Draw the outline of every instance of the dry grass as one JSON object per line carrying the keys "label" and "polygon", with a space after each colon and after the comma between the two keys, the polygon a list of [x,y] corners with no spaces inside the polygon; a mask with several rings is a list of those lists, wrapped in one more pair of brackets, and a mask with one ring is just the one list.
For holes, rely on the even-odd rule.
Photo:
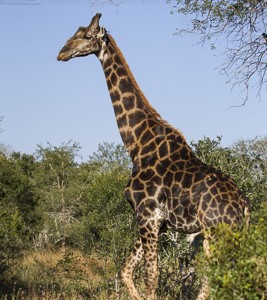
{"label": "dry grass", "polygon": [[14,285],[12,292],[1,297],[0,299],[9,299],[34,300],[41,299],[45,300],[78,299],[93,299],[104,300],[109,299],[113,300],[118,299],[127,299],[122,295],[118,294],[114,278],[116,279],[115,268],[111,261],[106,259],[100,259],[96,257],[87,256],[78,251],[62,250],[56,251],[33,251],[29,253],[17,262],[13,269],[9,272],[7,280],[13,279]]}
{"label": "dry grass", "polygon": [[20,267],[23,272],[21,276],[26,276],[27,281],[31,275],[31,274],[36,275],[39,277],[39,273],[43,273],[45,271],[51,274],[56,274],[56,277],[62,281],[66,280],[67,281],[79,278],[79,279],[83,278],[84,280],[96,283],[100,282],[102,278],[103,272],[106,273],[106,271],[112,272],[113,268],[111,262],[106,260],[87,256],[76,250],[75,251],[63,250],[62,249],[56,252],[54,251],[41,251],[30,253],[26,256],[20,261]]}

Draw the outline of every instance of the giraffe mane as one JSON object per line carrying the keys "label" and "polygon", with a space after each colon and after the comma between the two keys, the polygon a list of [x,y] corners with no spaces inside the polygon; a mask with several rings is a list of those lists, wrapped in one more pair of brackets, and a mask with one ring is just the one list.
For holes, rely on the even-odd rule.
{"label": "giraffe mane", "polygon": [[185,137],[179,129],[175,128],[166,121],[161,116],[149,102],[144,94],[140,88],[133,75],[128,64],[125,59],[121,51],[113,37],[109,34],[108,35],[108,39],[116,51],[117,54],[121,60],[125,68],[130,79],[131,79],[132,83],[137,91],[141,97],[143,101],[143,102],[150,113],[156,118],[158,122],[170,128],[178,133],[185,141]]}

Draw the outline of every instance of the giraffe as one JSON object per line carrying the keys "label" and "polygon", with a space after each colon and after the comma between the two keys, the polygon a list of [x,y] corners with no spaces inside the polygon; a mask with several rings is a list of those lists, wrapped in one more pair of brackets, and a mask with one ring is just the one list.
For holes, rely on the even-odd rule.
{"label": "giraffe", "polygon": [[[167,121],[163,120],[159,113],[151,106],[138,85],[124,57],[112,36],[108,34],[105,28],[99,26],[99,20],[102,14],[97,13],[87,27],[79,27],[77,31],[66,43],[57,56],[59,61],[67,61],[76,57],[95,54],[101,63],[104,72],[118,127],[122,140],[131,158],[133,166],[131,176],[125,190],[125,196],[134,210],[139,228],[139,236],[121,272],[121,278],[132,299],[138,300],[142,299],[133,282],[133,272],[143,258],[145,265],[144,278],[146,289],[146,300],[156,300],[156,291],[158,276],[158,249],[159,235],[163,226],[176,231],[182,231],[188,234],[201,234],[205,237],[203,244],[206,255],[210,256],[208,229],[220,223],[242,226],[245,218],[249,219],[249,201],[229,176],[201,162],[192,151],[181,132],[170,125]],[[205,279],[197,299],[202,300],[209,298],[209,289]]]}

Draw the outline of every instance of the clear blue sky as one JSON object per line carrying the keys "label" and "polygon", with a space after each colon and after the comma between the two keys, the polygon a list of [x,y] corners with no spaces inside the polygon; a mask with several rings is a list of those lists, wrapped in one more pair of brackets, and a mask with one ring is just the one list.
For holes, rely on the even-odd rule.
{"label": "clear blue sky", "polygon": [[[121,143],[103,72],[97,58],[93,56],[74,59],[68,62],[59,62],[55,59],[60,49],[79,26],[88,24],[96,12],[102,12],[101,23],[115,38],[143,91],[151,103],[166,120],[183,132],[188,142],[201,139],[205,136],[215,138],[218,134],[223,136],[223,145],[231,145],[235,140],[267,135],[267,93],[263,94],[261,103],[253,96],[244,107],[227,110],[230,106],[241,103],[239,90],[231,91],[231,86],[225,83],[227,79],[219,75],[215,68],[223,61],[208,47],[202,47],[196,44],[198,40],[196,36],[180,37],[173,35],[180,22],[184,21],[178,14],[170,15],[171,6],[155,0],[139,1],[128,0],[118,7],[111,5],[90,6],[96,1],[76,0],[0,0],[0,34],[1,38],[0,57],[0,115],[4,116],[1,126],[4,132],[0,134],[0,141],[10,146],[12,150],[33,154],[39,144],[46,145],[47,141],[56,146],[71,140],[79,143],[82,148],[81,154],[85,158],[97,149],[99,143],[106,142]],[[20,5],[16,2],[37,3]]]}

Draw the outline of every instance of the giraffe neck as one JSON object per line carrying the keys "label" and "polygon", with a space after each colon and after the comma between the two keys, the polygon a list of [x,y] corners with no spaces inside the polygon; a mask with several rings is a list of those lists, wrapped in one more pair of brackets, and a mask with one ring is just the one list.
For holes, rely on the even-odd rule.
{"label": "giraffe neck", "polygon": [[[137,83],[128,65],[116,43],[112,37],[108,35],[109,42],[106,44],[98,56],[105,74],[106,79],[116,118],[119,130],[124,144],[132,159],[138,152],[140,148],[148,143],[150,139],[154,139],[156,135],[164,134],[163,129],[164,127],[168,127],[174,130],[167,122],[163,120],[156,110],[152,107],[142,92]],[[176,132],[182,136],[182,134],[178,131]]]}

